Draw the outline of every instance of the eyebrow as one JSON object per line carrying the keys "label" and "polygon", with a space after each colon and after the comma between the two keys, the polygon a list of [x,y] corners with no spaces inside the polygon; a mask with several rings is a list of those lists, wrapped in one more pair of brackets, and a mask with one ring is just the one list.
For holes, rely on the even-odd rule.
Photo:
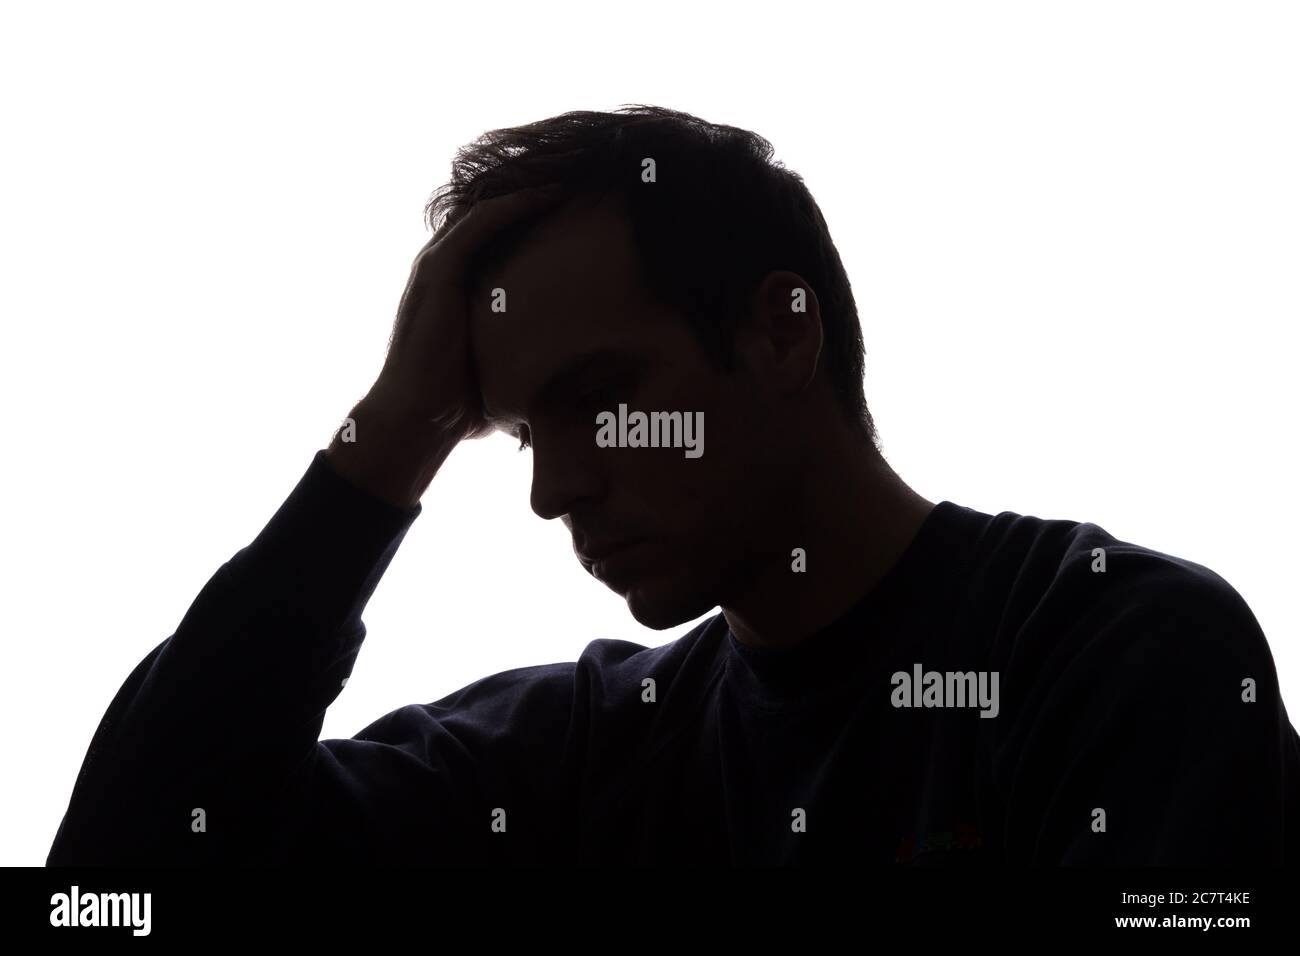
{"label": "eyebrow", "polygon": [[[567,361],[546,380],[527,405],[542,404],[553,401],[559,396],[572,389],[594,369],[604,366],[616,366],[620,372],[635,371],[648,364],[647,358],[641,353],[613,347],[602,347],[579,355]],[[502,425],[512,420],[490,410],[484,406],[484,417],[492,425]]]}

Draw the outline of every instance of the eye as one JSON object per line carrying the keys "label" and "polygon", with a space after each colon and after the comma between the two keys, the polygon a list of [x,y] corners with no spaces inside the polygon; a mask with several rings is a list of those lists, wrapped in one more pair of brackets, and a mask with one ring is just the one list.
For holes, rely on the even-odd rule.
{"label": "eye", "polygon": [[608,405],[617,397],[620,391],[620,382],[607,382],[582,394],[578,400],[584,407],[590,407],[598,405]]}

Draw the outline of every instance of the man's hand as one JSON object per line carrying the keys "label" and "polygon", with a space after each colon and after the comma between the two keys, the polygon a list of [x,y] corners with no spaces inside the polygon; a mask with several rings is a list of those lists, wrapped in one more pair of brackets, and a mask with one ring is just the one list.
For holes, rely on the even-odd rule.
{"label": "man's hand", "polygon": [[519,191],[477,203],[462,218],[425,245],[416,258],[399,307],[383,368],[368,393],[349,414],[355,423],[355,441],[343,441],[341,430],[325,453],[337,473],[373,495],[400,507],[413,507],[458,441],[487,435],[492,429],[482,417],[482,404],[469,347],[470,304],[466,270],[475,252],[492,236],[511,223],[556,203],[561,193],[557,187],[549,186]]}

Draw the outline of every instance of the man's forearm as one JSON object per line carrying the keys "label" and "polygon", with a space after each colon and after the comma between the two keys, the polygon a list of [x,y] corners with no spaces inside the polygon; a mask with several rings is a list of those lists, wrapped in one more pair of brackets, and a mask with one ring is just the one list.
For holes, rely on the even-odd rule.
{"label": "man's forearm", "polygon": [[[312,819],[335,798],[327,778],[312,775],[323,715],[344,687],[364,638],[363,610],[419,510],[394,508],[361,491],[335,473],[319,452],[297,486],[254,540],[221,566],[194,600],[174,634],[152,650],[122,685],[96,730],[48,858],[49,865],[163,865],[247,861],[292,856],[301,832],[288,824]],[[306,839],[329,843],[330,833],[319,833]]]}

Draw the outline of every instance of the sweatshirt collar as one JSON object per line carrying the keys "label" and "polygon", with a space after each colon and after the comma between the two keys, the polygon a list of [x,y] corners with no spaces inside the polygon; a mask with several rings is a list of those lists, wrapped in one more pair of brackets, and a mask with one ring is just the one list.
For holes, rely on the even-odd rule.
{"label": "sweatshirt collar", "polygon": [[906,548],[882,578],[835,621],[790,648],[760,648],[744,644],[727,628],[727,680],[741,695],[758,704],[777,708],[812,706],[819,697],[847,685],[884,652],[882,641],[886,630],[879,625],[887,610],[931,581],[958,515],[968,510],[945,499],[933,507]]}

